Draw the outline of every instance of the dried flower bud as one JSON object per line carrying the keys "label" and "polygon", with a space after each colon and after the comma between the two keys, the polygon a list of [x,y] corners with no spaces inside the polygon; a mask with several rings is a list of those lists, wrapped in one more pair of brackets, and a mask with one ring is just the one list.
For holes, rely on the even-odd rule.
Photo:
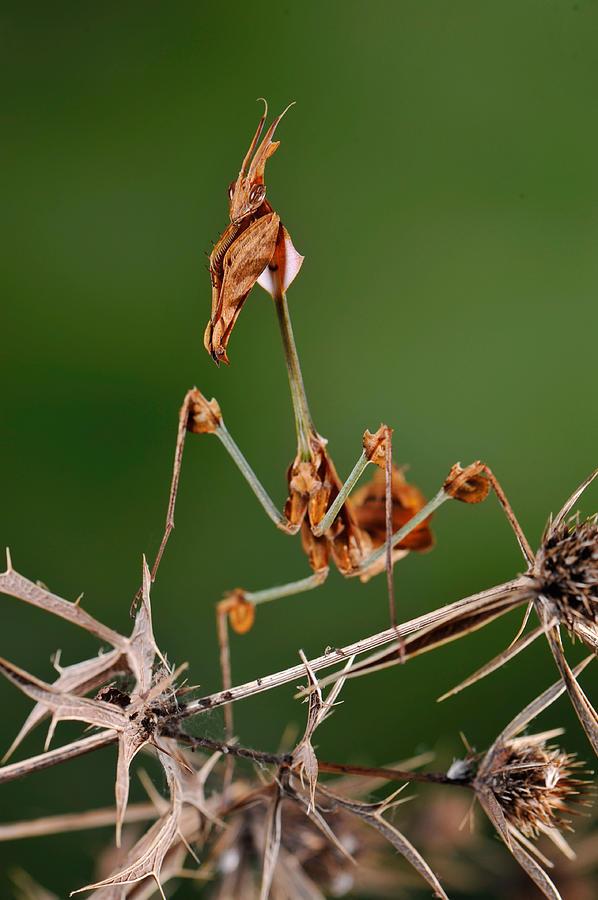
{"label": "dried flower bud", "polygon": [[392,430],[387,426],[382,424],[376,432],[372,433],[368,430],[365,431],[363,438],[363,447],[367,457],[368,461],[378,466],[383,469],[385,468],[387,447],[388,441],[392,434]]}
{"label": "dried flower bud", "polygon": [[238,634],[244,634],[251,630],[255,620],[255,608],[254,604],[247,600],[245,593],[242,588],[237,588],[226,595],[219,605],[219,609],[227,613],[231,628]]}
{"label": "dried flower bud", "polygon": [[214,398],[208,401],[198,389],[194,388],[190,393],[190,402],[186,399],[189,404],[189,414],[187,427],[190,432],[197,434],[214,434],[222,422],[222,416],[218,402]]}
{"label": "dried flower bud", "polygon": [[458,462],[452,467],[443,486],[445,493],[456,499],[466,503],[479,503],[486,499],[490,491],[490,482],[484,473],[485,467],[481,462],[477,461],[463,469]]}

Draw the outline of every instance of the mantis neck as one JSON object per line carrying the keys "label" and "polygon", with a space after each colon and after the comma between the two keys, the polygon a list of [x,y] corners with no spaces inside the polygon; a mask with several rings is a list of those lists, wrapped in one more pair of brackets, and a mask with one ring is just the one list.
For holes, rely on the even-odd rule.
{"label": "mantis neck", "polygon": [[282,291],[280,296],[275,299],[275,303],[282,339],[294,412],[298,446],[298,452],[302,459],[309,460],[313,457],[310,438],[314,430],[306,395],[288,308],[286,294]]}

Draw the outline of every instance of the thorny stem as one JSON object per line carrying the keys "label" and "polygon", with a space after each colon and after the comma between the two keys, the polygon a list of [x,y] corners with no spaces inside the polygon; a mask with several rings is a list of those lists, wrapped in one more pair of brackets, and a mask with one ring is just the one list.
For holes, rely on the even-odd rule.
{"label": "thorny stem", "polygon": [[450,778],[446,773],[418,772],[390,768],[370,767],[335,763],[318,760],[318,770],[322,772],[362,776],[379,777],[390,781],[425,782],[439,784],[449,784],[467,787],[471,787],[470,780]]}
{"label": "thorny stem", "polygon": [[[432,499],[401,528],[391,536],[390,545],[394,546],[405,538],[422,522],[436,510],[446,501],[452,498],[442,488]],[[386,543],[364,559],[358,570],[359,571],[366,569],[386,554],[387,550]]]}
{"label": "thorny stem", "polygon": [[280,527],[286,523],[286,519],[280,513],[262,485],[259,481],[242,452],[228,431],[223,421],[221,421],[214,433],[218,437],[233,460],[245,478],[266,513],[276,526]]}
{"label": "thorny stem", "polygon": [[[301,664],[232,688],[180,705],[176,713],[168,719],[163,720],[162,733],[188,742],[197,741],[196,745],[223,752],[225,746],[231,754],[266,763],[280,764],[286,757],[254,751],[203,738],[194,738],[181,731],[177,724],[179,720],[243,699],[294,681],[301,681],[305,676],[305,662]],[[402,624],[397,628],[388,629],[340,649],[330,649],[321,656],[308,662],[313,672],[335,665],[352,656],[394,643],[397,650],[400,646],[400,640],[410,634],[450,619],[454,613],[469,609],[472,603],[490,602],[494,596],[514,593],[512,609],[526,598],[514,596],[525,581],[521,577],[471,596]],[[19,762],[0,767],[0,783],[11,781],[83,755],[116,742],[118,737],[114,730],[105,730],[94,735]]]}
{"label": "thorny stem", "polygon": [[355,464],[355,465],[324,517],[317,526],[312,528],[313,534],[318,537],[324,534],[332,525],[351,491],[365,470],[369,462],[365,449]]}
{"label": "thorny stem", "polygon": [[175,729],[166,729],[167,736],[185,744],[193,750],[198,749],[212,751],[262,764],[283,765],[291,763],[293,757],[289,754],[274,754],[245,747],[229,742],[223,742],[208,738],[190,735],[185,732]]}
{"label": "thorny stem", "polygon": [[[370,767],[322,761],[318,760],[318,768],[320,772],[361,776],[379,777],[386,780],[443,784],[453,784],[470,787],[470,780],[450,778],[446,773],[420,772],[390,768]],[[260,751],[227,742],[222,742],[204,737],[193,736],[178,730],[167,731],[169,736],[194,749],[202,749],[220,752],[261,764],[283,766],[291,765],[293,760],[292,754],[277,754]]]}
{"label": "thorny stem", "polygon": [[108,730],[102,732],[22,761],[0,767],[0,784],[14,780],[70,760],[109,745],[117,741],[116,731]]}
{"label": "thorny stem", "polygon": [[287,302],[286,294],[283,292],[274,300],[282,338],[294,412],[298,444],[298,452],[303,460],[310,460],[312,455],[310,436],[314,430],[306,395]]}
{"label": "thorny stem", "polygon": [[[454,603],[406,622],[395,628],[391,628],[360,640],[339,649],[329,649],[322,655],[309,661],[312,670],[317,671],[341,663],[351,656],[358,655],[395,642],[398,650],[400,640],[420,629],[428,627],[448,619],[454,612],[467,608],[473,599],[490,597],[511,591],[515,592],[521,585],[521,579],[517,578],[510,581]],[[191,701],[185,706],[181,705],[177,713],[177,717],[186,718],[226,704],[247,698],[297,680],[301,680],[306,676],[304,663],[276,672],[224,691],[220,691]],[[513,601],[514,606],[524,601],[523,597]]]}

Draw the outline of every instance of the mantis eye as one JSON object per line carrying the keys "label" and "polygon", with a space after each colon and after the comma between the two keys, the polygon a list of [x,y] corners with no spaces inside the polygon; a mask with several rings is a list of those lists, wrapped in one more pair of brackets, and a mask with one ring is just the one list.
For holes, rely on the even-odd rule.
{"label": "mantis eye", "polygon": [[230,201],[233,197],[236,184],[236,181],[232,181],[234,182],[231,182],[228,188],[228,195]]}
{"label": "mantis eye", "polygon": [[262,202],[265,196],[266,190],[264,184],[253,185],[249,194],[249,201],[253,204],[257,204]]}

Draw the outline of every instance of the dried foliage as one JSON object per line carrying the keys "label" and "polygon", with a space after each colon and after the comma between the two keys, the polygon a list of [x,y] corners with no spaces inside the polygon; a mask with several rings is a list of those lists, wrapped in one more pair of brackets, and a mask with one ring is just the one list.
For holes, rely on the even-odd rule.
{"label": "dried foliage", "polygon": [[[272,296],[280,327],[296,427],[297,453],[287,472],[288,498],[279,512],[226,428],[219,404],[194,388],[186,394],[180,414],[165,531],[151,571],[143,559],[142,585],[133,605],[134,625],[127,637],[15,570],[8,555],[0,591],[89,632],[101,643],[99,654],[63,668],[55,657],[56,679],[48,684],[7,659],[0,659],[0,673],[35,704],[0,767],[0,782],[17,779],[110,745],[116,745],[115,806],[78,814],[67,813],[0,826],[0,841],[114,825],[116,846],[103,856],[89,884],[72,889],[102,900],[135,900],[174,893],[183,879],[195,879],[212,897],[287,900],[365,893],[391,897],[424,881],[435,896],[446,898],[449,884],[462,891],[468,879],[447,846],[461,850],[468,844],[455,826],[455,812],[475,799],[526,876],[550,899],[561,896],[546,871],[552,864],[535,844],[546,836],[571,863],[575,855],[562,834],[572,830],[573,816],[590,802],[589,771],[570,753],[553,742],[562,730],[523,735],[528,724],[566,691],[593,748],[598,754],[598,717],[578,678],[598,653],[598,519],[574,516],[574,507],[596,472],[580,486],[548,525],[537,553],[533,552],[495,475],[484,462],[453,466],[430,502],[392,461],[392,430],[386,425],[364,433],[360,458],[343,483],[310,416],[285,294],[304,262],[266,197],[265,165],[280,144],[272,139],[284,113],[276,117],[260,143],[267,107],[229,193],[230,223],[211,253],[212,308],[204,345],[217,362],[228,362],[227,347],[234,324],[252,288],[258,283]],[[375,769],[320,759],[316,734],[332,714],[347,680],[399,664],[470,633],[524,604],[527,608],[521,630],[508,648],[445,697],[497,670],[541,635],[545,635],[559,671],[559,680],[518,714],[483,755],[470,750],[445,771],[419,771],[424,759]],[[173,526],[185,441],[188,433],[218,437],[274,524],[288,535],[299,534],[312,574],[298,581],[258,591],[228,590],[216,608],[223,690],[196,698],[154,638],[150,593]],[[300,651],[300,663],[235,687],[232,682],[228,624],[241,635],[254,626],[257,605],[319,586],[333,563],[343,576],[367,579],[386,570],[391,627],[310,660]],[[526,559],[524,572],[510,581],[399,623],[393,589],[393,565],[410,552],[432,549],[431,516],[451,498],[474,506],[494,493]],[[300,680],[306,715],[305,731],[294,747],[280,754],[245,746],[233,738],[232,708],[236,701]],[[403,788],[410,782],[438,784],[447,795],[421,807],[434,828],[403,808]],[[140,771],[149,801],[129,804],[131,770],[139,756],[151,757],[159,767],[166,796]],[[47,718],[50,722],[43,753],[8,764],[26,735]],[[77,721],[94,732],[56,749],[49,749],[58,722]],[[52,900],[56,896],[19,871],[13,876],[18,900]],[[562,649],[561,628],[591,651],[585,661],[572,670]],[[206,712],[224,707],[225,736],[215,740],[203,725]],[[376,467],[372,480],[350,495],[368,465]],[[394,781],[402,786],[381,798],[371,793]],[[538,618],[538,626],[526,631],[531,611]],[[428,852],[442,861],[437,870],[427,859]],[[318,671],[335,667],[333,674],[319,679]],[[588,854],[587,871],[597,861]]]}

